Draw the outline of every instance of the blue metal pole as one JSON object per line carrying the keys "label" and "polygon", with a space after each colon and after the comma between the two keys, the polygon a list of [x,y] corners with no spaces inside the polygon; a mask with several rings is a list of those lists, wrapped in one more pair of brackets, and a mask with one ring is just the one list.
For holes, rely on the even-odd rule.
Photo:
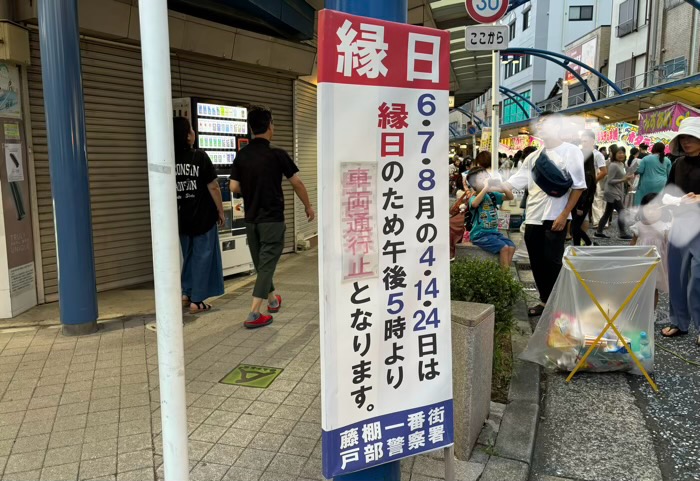
{"label": "blue metal pole", "polygon": [[501,86],[501,91],[509,93],[514,96],[530,105],[536,112],[541,113],[541,109],[535,104],[521,94],[506,87]]}
{"label": "blue metal pole", "polygon": [[592,102],[597,100],[593,92],[588,84],[581,76],[581,75],[566,63],[550,56],[545,54],[539,53],[529,52],[529,55],[547,60],[560,66],[572,74],[580,83],[591,97]]}
{"label": "blue metal pole", "polygon": [[[332,10],[341,11],[350,14],[390,21],[403,23],[407,23],[408,7],[408,0],[326,0],[325,7]],[[350,474],[336,477],[336,481],[401,481],[400,461],[395,461],[386,464]]]}
{"label": "blue metal pole", "polygon": [[326,0],[325,7],[334,10],[356,15],[403,23],[407,23],[408,5],[408,0]]}
{"label": "blue metal pole", "polygon": [[536,55],[535,54],[545,55],[561,59],[575,64],[586,69],[598,77],[612,87],[619,95],[623,95],[624,93],[615,83],[602,73],[590,66],[569,56],[562,54],[541,49],[520,47],[515,47],[502,51],[502,54],[510,54],[515,53]]}
{"label": "blue metal pole", "polygon": [[461,107],[457,107],[452,110],[456,110],[462,113],[467,116],[471,117],[480,125],[485,123],[482,119]]}
{"label": "blue metal pole", "polygon": [[510,6],[509,4],[508,12],[510,12],[523,5],[526,3],[530,2],[530,0],[510,0]]}
{"label": "blue metal pole", "polygon": [[96,289],[96,279],[94,258],[85,128],[85,120],[80,57],[78,11],[77,0],[39,0],[38,8],[41,60],[50,172],[54,208],[58,269],[60,314],[64,335],[78,335],[91,333],[97,330],[96,320],[98,315]]}

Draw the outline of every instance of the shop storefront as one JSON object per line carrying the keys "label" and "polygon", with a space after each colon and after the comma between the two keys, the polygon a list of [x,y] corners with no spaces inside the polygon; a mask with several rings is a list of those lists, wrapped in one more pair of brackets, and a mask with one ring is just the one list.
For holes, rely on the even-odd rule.
{"label": "shop storefront", "polygon": [[628,150],[643,143],[647,144],[650,148],[654,143],[661,142],[667,146],[666,151],[670,152],[669,144],[682,120],[690,116],[700,117],[700,109],[695,108],[681,103],[673,103],[640,111],[637,125],[626,122],[621,122],[599,126],[596,130],[598,145],[608,147],[614,144],[624,147]]}
{"label": "shop storefront", "polygon": [[504,138],[501,139],[501,143],[502,151],[508,155],[514,155],[516,152],[521,151],[530,146],[533,146],[539,149],[543,147],[541,139],[530,135],[524,134],[526,135],[520,135]]}
{"label": "shop storefront", "polygon": [[[150,223],[145,128],[140,50],[134,41],[120,42],[86,35],[81,38],[81,48],[95,260],[98,290],[106,290],[141,283],[152,279],[151,230],[159,227]],[[315,85],[298,82],[297,77],[311,73],[316,52],[312,47],[250,34],[250,48],[238,54],[244,61],[236,61],[237,54],[233,50],[229,59],[196,52],[215,49],[216,36],[227,27],[221,27],[210,39],[204,29],[178,42],[175,38],[180,32],[171,33],[171,43],[178,43],[182,48],[173,50],[171,56],[172,93],[174,98],[197,97],[244,105],[264,105],[272,109],[275,122],[275,144],[286,150],[297,159],[314,204],[316,196],[315,113]],[[33,179],[36,208],[34,233],[39,301],[49,302],[58,299],[58,276],[41,69],[38,31],[30,27],[31,65],[28,69],[28,92],[30,108],[27,123],[30,154],[36,174]],[[286,216],[288,225],[284,252],[294,252],[298,239],[307,240],[317,233],[316,225],[304,222],[297,228],[298,215],[292,188],[288,183],[285,187]],[[243,42],[243,32],[237,31],[237,42]]]}
{"label": "shop storefront", "polygon": [[667,151],[672,136],[666,133],[643,135],[639,133],[639,126],[625,122],[621,122],[612,124],[601,125],[596,133],[598,147],[608,147],[614,144],[625,147],[628,150],[634,147],[639,148],[640,144],[645,143],[650,147],[657,142],[663,142],[667,147]]}

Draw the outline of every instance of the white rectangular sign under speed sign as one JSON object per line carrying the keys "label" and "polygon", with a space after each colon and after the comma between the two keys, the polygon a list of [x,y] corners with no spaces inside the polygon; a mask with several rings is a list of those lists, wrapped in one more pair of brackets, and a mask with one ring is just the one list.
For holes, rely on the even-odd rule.
{"label": "white rectangular sign under speed sign", "polygon": [[503,50],[508,48],[508,43],[509,27],[505,25],[474,25],[466,27],[465,43],[467,51],[486,51]]}

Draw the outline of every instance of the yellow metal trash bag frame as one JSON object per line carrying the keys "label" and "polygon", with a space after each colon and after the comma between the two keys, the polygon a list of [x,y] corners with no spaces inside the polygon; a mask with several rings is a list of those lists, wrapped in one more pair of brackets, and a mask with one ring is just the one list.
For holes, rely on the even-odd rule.
{"label": "yellow metal trash bag frame", "polygon": [[564,257],[564,261],[574,274],[605,320],[606,325],[594,342],[588,349],[585,354],[578,362],[565,381],[570,382],[575,374],[579,370],[584,366],[586,361],[600,343],[602,339],[609,329],[612,329],[619,340],[624,346],[636,365],[647,380],[655,392],[658,392],[658,387],[633,351],[630,343],[628,343],[615,325],[615,322],[637,293],[649,278],[659,265],[660,261],[656,252],[653,248],[649,250],[645,257],[657,256],[657,260],[650,266],[642,278],[636,284],[625,300],[614,315],[610,317],[598,300],[588,284],[575,267],[569,256],[576,257],[578,248],[568,249]]}

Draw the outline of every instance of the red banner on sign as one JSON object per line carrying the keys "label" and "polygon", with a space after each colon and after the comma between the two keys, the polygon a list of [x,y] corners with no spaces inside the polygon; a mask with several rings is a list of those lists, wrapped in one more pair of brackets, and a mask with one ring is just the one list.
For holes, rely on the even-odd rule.
{"label": "red banner on sign", "polygon": [[322,10],[319,15],[319,55],[318,82],[424,89],[450,90],[450,32],[356,16],[330,10]]}

